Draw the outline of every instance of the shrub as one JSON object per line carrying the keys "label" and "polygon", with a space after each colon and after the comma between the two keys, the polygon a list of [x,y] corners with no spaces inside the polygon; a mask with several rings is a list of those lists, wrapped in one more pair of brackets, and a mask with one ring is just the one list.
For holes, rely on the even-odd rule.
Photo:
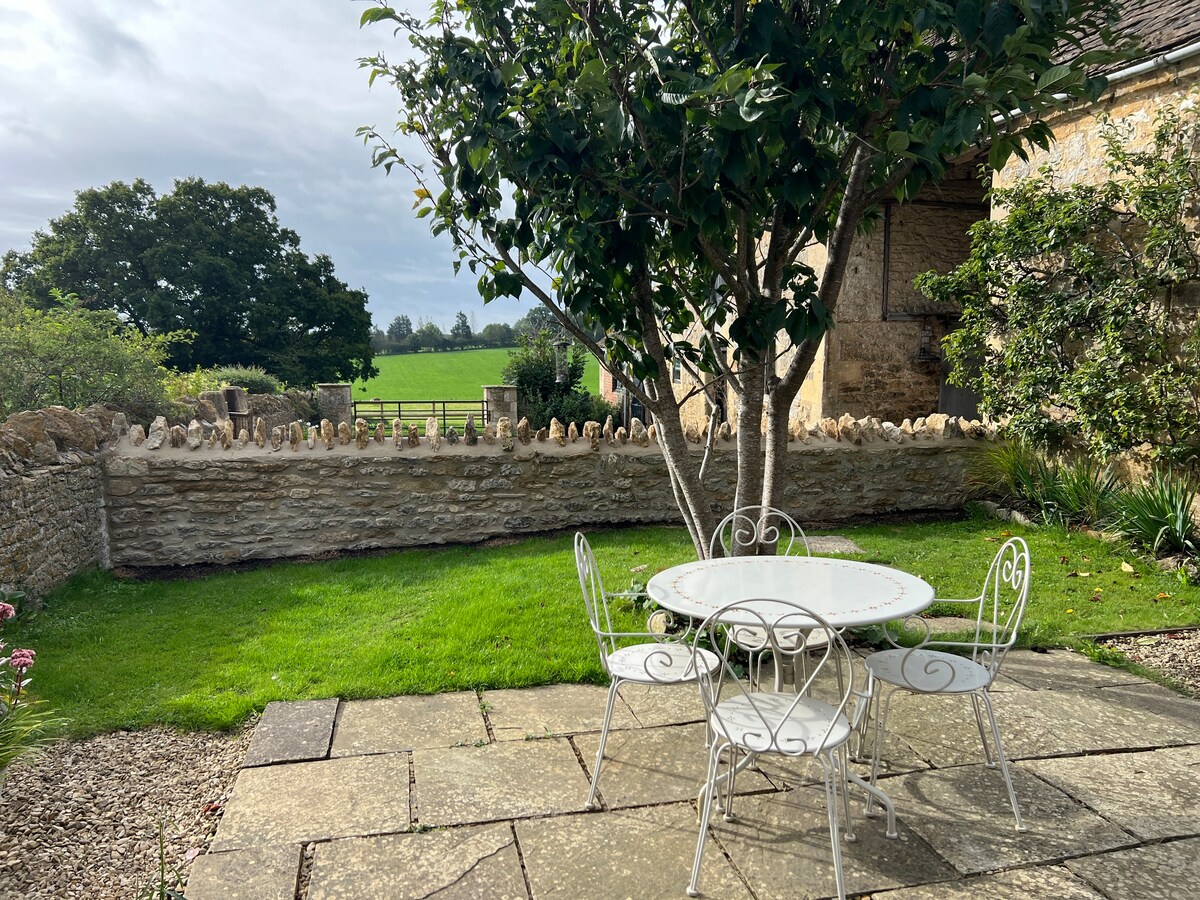
{"label": "shrub", "polygon": [[280,380],[260,367],[235,365],[213,368],[212,373],[219,383],[223,385],[240,386],[249,393],[258,394],[275,394],[280,392],[283,387]]}
{"label": "shrub", "polygon": [[1081,460],[1064,462],[1055,467],[1053,479],[1046,482],[1042,497],[1044,513],[1046,509],[1053,509],[1061,523],[1102,527],[1112,524],[1118,518],[1123,484],[1109,467],[1087,458]]}
{"label": "shrub", "polygon": [[[48,711],[43,701],[31,701],[25,691],[31,680],[27,673],[33,667],[36,654],[33,650],[16,648],[0,659],[0,780],[10,763],[21,757],[38,751],[48,743],[61,722]],[[0,622],[13,618],[16,614],[15,602],[25,595],[0,590]],[[0,653],[7,648],[0,641]]]}
{"label": "shrub", "polygon": [[1196,487],[1185,479],[1168,471],[1160,470],[1153,473],[1145,484],[1130,488],[1123,495],[1120,506],[1119,527],[1129,540],[1145,546],[1158,556],[1181,552],[1195,556],[1200,550],[1200,532],[1191,511],[1196,499]]}
{"label": "shrub", "polygon": [[510,359],[503,372],[505,382],[517,386],[519,415],[528,418],[532,428],[546,427],[554,416],[565,424],[573,420],[581,425],[590,418],[601,422],[615,410],[611,405],[583,390],[581,386],[587,355],[583,347],[575,343],[561,361],[548,331],[542,330],[532,337],[522,335],[519,348],[510,352]]}
{"label": "shrub", "polygon": [[1009,441],[990,447],[978,456],[969,475],[972,484],[1005,503],[1034,511],[1044,522],[1105,527],[1118,519],[1122,484],[1110,468],[1087,458],[1056,463],[1049,460],[1040,452],[1020,441]]}
{"label": "shrub", "polygon": [[204,391],[216,390],[221,387],[221,382],[213,369],[199,368],[191,372],[168,371],[164,379],[164,385],[169,399],[175,401],[181,400],[186,397],[194,398]]}

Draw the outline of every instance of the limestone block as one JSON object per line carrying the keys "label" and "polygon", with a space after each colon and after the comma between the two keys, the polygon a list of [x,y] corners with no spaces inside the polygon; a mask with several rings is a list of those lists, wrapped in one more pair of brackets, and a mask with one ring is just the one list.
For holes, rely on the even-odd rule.
{"label": "limestone block", "polygon": [[902,429],[891,422],[884,422],[882,425],[883,432],[886,438],[897,443],[901,443],[908,437]]}
{"label": "limestone block", "polygon": [[648,443],[657,441],[657,426],[653,422],[647,429],[647,433]]}
{"label": "limestone block", "polygon": [[566,434],[562,423],[556,418],[552,418],[549,429],[549,437],[560,447],[566,446]]}
{"label": "limestone block", "polygon": [[410,423],[408,427],[407,441],[409,448],[417,448],[420,444],[420,440],[419,429],[415,423]]}
{"label": "limestone block", "polygon": [[699,425],[694,422],[689,421],[684,426],[684,436],[687,441],[693,443],[701,443],[703,439],[703,433]]}
{"label": "limestone block", "polygon": [[616,430],[614,437],[615,442],[617,446],[624,446],[628,440],[628,435],[624,427],[620,426]]}
{"label": "limestone block", "polygon": [[266,423],[262,417],[256,417],[254,421],[254,440],[257,447],[261,449],[266,446],[267,438]]}
{"label": "limestone block", "polygon": [[243,449],[250,443],[250,437],[247,429],[244,428],[240,430],[238,437],[238,449]]}
{"label": "limestone block", "polygon": [[649,446],[649,437],[644,423],[638,417],[632,417],[630,426],[629,438],[631,442],[641,447],[645,448]]}
{"label": "limestone block", "polygon": [[571,422],[567,429],[567,439],[572,443],[578,442],[579,437],[579,430],[575,422]]}
{"label": "limestone block", "polygon": [[478,432],[476,427],[474,414],[468,414],[464,428],[464,443],[469,446],[476,446],[478,443]]}
{"label": "limestone block", "polygon": [[309,424],[307,431],[307,443],[309,449],[315,449],[319,434],[319,426]]}
{"label": "limestone block", "polygon": [[114,415],[110,430],[110,440],[114,443],[129,432],[129,422],[124,412],[118,412]]}
{"label": "limestone block", "polygon": [[821,419],[819,424],[822,431],[826,436],[834,440],[841,440],[838,422],[830,417],[826,417]]}
{"label": "limestone block", "polygon": [[528,445],[531,441],[531,428],[527,417],[522,417],[518,423],[516,429],[516,436],[522,445]]}
{"label": "limestone block", "polygon": [[607,416],[602,431],[603,437],[606,443],[610,446],[616,446],[616,440],[613,419],[611,415]]}
{"label": "limestone block", "polygon": [[140,424],[135,424],[130,427],[129,434],[129,441],[132,446],[139,446],[143,444],[146,438],[145,432],[143,428]]}
{"label": "limestone block", "polygon": [[863,438],[861,427],[855,419],[848,414],[843,414],[837,421],[838,432],[840,439],[859,445],[863,442]]}
{"label": "limestone block", "polygon": [[215,428],[210,433],[208,439],[208,446],[210,449],[214,449],[218,446],[220,439],[221,429],[213,427]]}
{"label": "limestone block", "polygon": [[187,443],[188,437],[188,432],[180,425],[175,425],[171,427],[169,434],[169,443],[172,448],[181,448]]}
{"label": "limestone block", "polygon": [[221,444],[223,449],[227,450],[232,448],[234,437],[233,425],[231,420],[225,420],[221,432]]}
{"label": "limestone block", "polygon": [[335,430],[332,422],[328,419],[322,419],[320,426],[321,436],[328,450],[332,450],[334,446],[334,442]]}
{"label": "limestone block", "polygon": [[345,446],[350,444],[353,438],[351,429],[349,425],[345,420],[338,423],[337,430],[339,444]]}
{"label": "limestone block", "polygon": [[962,421],[958,416],[952,416],[947,419],[945,430],[944,428],[943,436],[947,438],[959,438],[963,436]]}
{"label": "limestone block", "polygon": [[[497,430],[502,449],[506,451],[512,451],[514,447],[513,431],[510,417],[500,417],[497,424]],[[528,427],[526,421],[526,428]]]}
{"label": "limestone block", "polygon": [[383,444],[386,440],[386,427],[382,421],[377,424],[374,433],[374,439],[377,444]]}
{"label": "limestone block", "polygon": [[868,419],[871,438],[884,438],[886,437],[883,431],[882,422],[879,418],[873,416]]}
{"label": "limestone block", "polygon": [[454,426],[450,426],[447,430],[446,435],[446,439],[449,444],[453,446],[458,444],[460,439],[457,431]]}
{"label": "limestone block", "polygon": [[397,450],[402,446],[403,436],[404,429],[403,424],[400,418],[394,418],[392,424],[392,441],[393,445]]}
{"label": "limestone block", "polygon": [[168,429],[167,420],[162,416],[158,416],[154,420],[151,426],[145,442],[146,448],[151,450],[158,449],[164,442],[167,438]]}
{"label": "limestone block", "polygon": [[926,417],[918,417],[913,423],[912,428],[914,436],[927,437]]}
{"label": "limestone block", "polygon": [[485,424],[483,435],[484,442],[490,445],[495,443],[497,435],[496,433],[496,429],[490,422]]}
{"label": "limestone block", "polygon": [[354,421],[353,438],[358,449],[365,449],[370,441],[370,432],[369,425],[364,418],[359,417]]}
{"label": "limestone block", "polygon": [[720,423],[717,429],[717,439],[727,442],[733,439],[733,432],[732,427],[728,421]]}
{"label": "limestone block", "polygon": [[425,435],[431,449],[436,452],[440,450],[441,444],[441,440],[440,427],[437,419],[431,416],[427,418],[425,428]]}
{"label": "limestone block", "polygon": [[547,441],[549,437],[549,433],[547,428],[543,427],[543,428],[538,429],[535,435],[536,440],[543,443]]}
{"label": "limestone block", "polygon": [[907,436],[912,436],[914,432],[913,424],[911,419],[905,418],[900,426],[900,430]]}
{"label": "limestone block", "polygon": [[300,421],[293,421],[289,427],[289,443],[292,451],[297,452],[303,440],[303,431]]}
{"label": "limestone block", "polygon": [[934,413],[927,417],[925,421],[925,429],[929,436],[941,438],[947,436],[947,430],[950,418],[947,414],[941,413]]}
{"label": "limestone block", "polygon": [[600,423],[593,421],[589,421],[584,424],[583,433],[584,439],[588,441],[593,451],[599,451],[600,447],[600,440],[602,431]]}
{"label": "limestone block", "polygon": [[284,441],[284,429],[280,426],[275,426],[271,432],[271,446],[273,451],[277,451],[281,449]]}
{"label": "limestone block", "polygon": [[186,444],[190,450],[198,450],[202,442],[202,429],[200,423],[197,419],[193,418],[189,424],[187,431]]}
{"label": "limestone block", "polygon": [[[60,405],[56,405],[39,411],[43,423],[42,427],[49,439],[54,442],[57,450],[64,451],[77,449],[89,452],[96,450],[98,433],[102,436],[106,429],[101,429],[97,419],[95,428],[88,417]],[[98,418],[99,413],[89,407],[89,415]]]}

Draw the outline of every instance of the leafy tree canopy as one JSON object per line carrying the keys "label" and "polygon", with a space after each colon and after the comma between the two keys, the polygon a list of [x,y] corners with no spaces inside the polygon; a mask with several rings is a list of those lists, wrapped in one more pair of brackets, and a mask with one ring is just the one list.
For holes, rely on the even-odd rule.
{"label": "leafy tree canopy", "polygon": [[580,426],[588,420],[602,421],[615,410],[599,398],[592,397],[582,384],[586,368],[587,350],[576,342],[566,349],[556,347],[549,330],[543,330],[531,336],[522,334],[517,350],[510,351],[509,360],[502,373],[504,383],[516,385],[518,394],[518,411],[536,428],[548,426],[552,417],[556,417],[565,425],[573,420]]}
{"label": "leafy tree canopy", "polygon": [[1049,167],[1009,189],[993,191],[993,201],[1007,211],[1005,218],[975,225],[970,259],[947,276],[925,275],[917,282],[929,297],[962,303],[962,328],[947,338],[947,354],[955,366],[954,380],[977,387],[986,413],[1007,420],[1008,431],[1041,445],[1072,445],[1105,456],[1149,443],[1159,456],[1194,459],[1200,449],[1200,141],[1200,116],[1167,108],[1160,113],[1152,145],[1142,151],[1130,150],[1119,127],[1104,125],[1109,178],[1101,183],[1062,185]]}
{"label": "leafy tree canopy", "polygon": [[143,180],[77,192],[75,207],[34,235],[30,251],[5,253],[0,278],[22,301],[41,309],[53,308],[52,290],[74,292],[88,309],[109,309],[146,335],[190,330],[194,340],[172,345],[166,362],[181,369],[228,364],[259,365],[293,384],[369,377],[373,372],[367,296],[336,278],[332,261],[326,256],[310,257],[299,249],[299,236],[277,222],[274,197],[263,188],[237,187],[192,178],[177,181],[172,192],[160,196]]}
{"label": "leafy tree canopy", "polygon": [[400,341],[408,337],[413,334],[413,327],[410,318],[406,315],[399,315],[392,321],[387,330],[387,337],[394,341]]}
{"label": "leafy tree canopy", "polygon": [[469,341],[473,336],[471,327],[465,312],[459,311],[456,315],[455,323],[450,330],[450,336],[461,341]]}
{"label": "leafy tree canopy", "polygon": [[[1111,42],[1116,0],[959,0],[769,0],[697,3],[692,0],[535,0],[436,0],[424,21],[381,4],[362,13],[362,23],[384,23],[410,38],[404,61],[364,60],[372,78],[393,83],[403,101],[399,132],[424,144],[425,159],[408,159],[370,127],[376,166],[404,165],[417,180],[416,213],[453,238],[462,262],[478,275],[482,298],[531,295],[551,310],[559,324],[597,354],[656,417],[662,449],[698,552],[704,554],[715,518],[684,439],[669,364],[677,358],[704,382],[721,381],[737,393],[740,421],[767,426],[739,428],[736,504],[779,503],[789,410],[834,314],[854,234],[886,197],[909,198],[922,184],[942,178],[950,162],[985,147],[994,167],[1030,143],[1046,145],[1052,133],[1035,115],[1071,97],[1097,96],[1104,82],[1086,77],[1086,68],[1110,55],[1083,52],[1084,41]],[[820,276],[805,261],[811,247],[826,261]],[[775,361],[791,344],[798,350],[780,373]]]}

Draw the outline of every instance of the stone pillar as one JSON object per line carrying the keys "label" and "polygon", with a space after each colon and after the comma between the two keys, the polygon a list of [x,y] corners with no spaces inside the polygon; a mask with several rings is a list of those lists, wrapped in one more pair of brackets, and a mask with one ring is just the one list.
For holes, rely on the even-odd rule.
{"label": "stone pillar", "polygon": [[318,412],[320,416],[333,422],[335,427],[342,422],[353,422],[351,384],[326,383],[317,385],[317,400]]}
{"label": "stone pillar", "polygon": [[517,390],[515,386],[509,385],[483,386],[484,397],[488,410],[488,422],[494,424],[502,417],[507,417],[514,422],[519,421],[517,407]]}

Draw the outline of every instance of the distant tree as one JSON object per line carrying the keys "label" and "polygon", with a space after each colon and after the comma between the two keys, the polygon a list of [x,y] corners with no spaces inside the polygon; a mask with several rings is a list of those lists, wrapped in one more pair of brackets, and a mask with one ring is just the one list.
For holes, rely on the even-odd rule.
{"label": "distant tree", "polygon": [[506,323],[489,323],[482,328],[479,335],[485,343],[490,346],[500,347],[513,346],[516,341],[513,327]]}
{"label": "distant tree", "polygon": [[512,327],[515,335],[535,338],[541,331],[546,330],[557,332],[560,328],[559,322],[546,306],[538,305],[532,308],[523,316],[514,323]]}
{"label": "distant tree", "polygon": [[399,315],[392,321],[387,330],[387,335],[391,340],[399,342],[407,338],[413,334],[413,327],[410,318],[406,315]]}
{"label": "distant tree", "polygon": [[266,189],[189,179],[176,181],[172,192],[159,196],[142,180],[78,192],[74,208],[33,235],[31,250],[4,254],[0,279],[21,301],[41,309],[54,309],[53,290],[75,293],[86,308],[111,310],[145,335],[188,330],[194,335],[191,343],[172,343],[166,362],[181,369],[228,364],[260,365],[294,384],[364,377],[374,374],[365,294],[336,279],[329,257],[310,258],[299,249],[299,235],[278,223],[274,198]]}
{"label": "distant tree", "polygon": [[417,349],[424,349],[438,351],[446,349],[449,343],[447,337],[435,323],[427,321],[420,325],[413,336]]}
{"label": "distant tree", "polygon": [[378,355],[396,352],[394,348],[394,343],[385,332],[377,327],[373,327],[370,336],[370,341],[373,352]]}
{"label": "distant tree", "polygon": [[460,310],[456,315],[455,323],[450,330],[450,336],[464,343],[470,341],[473,335],[471,326],[465,313]]}

